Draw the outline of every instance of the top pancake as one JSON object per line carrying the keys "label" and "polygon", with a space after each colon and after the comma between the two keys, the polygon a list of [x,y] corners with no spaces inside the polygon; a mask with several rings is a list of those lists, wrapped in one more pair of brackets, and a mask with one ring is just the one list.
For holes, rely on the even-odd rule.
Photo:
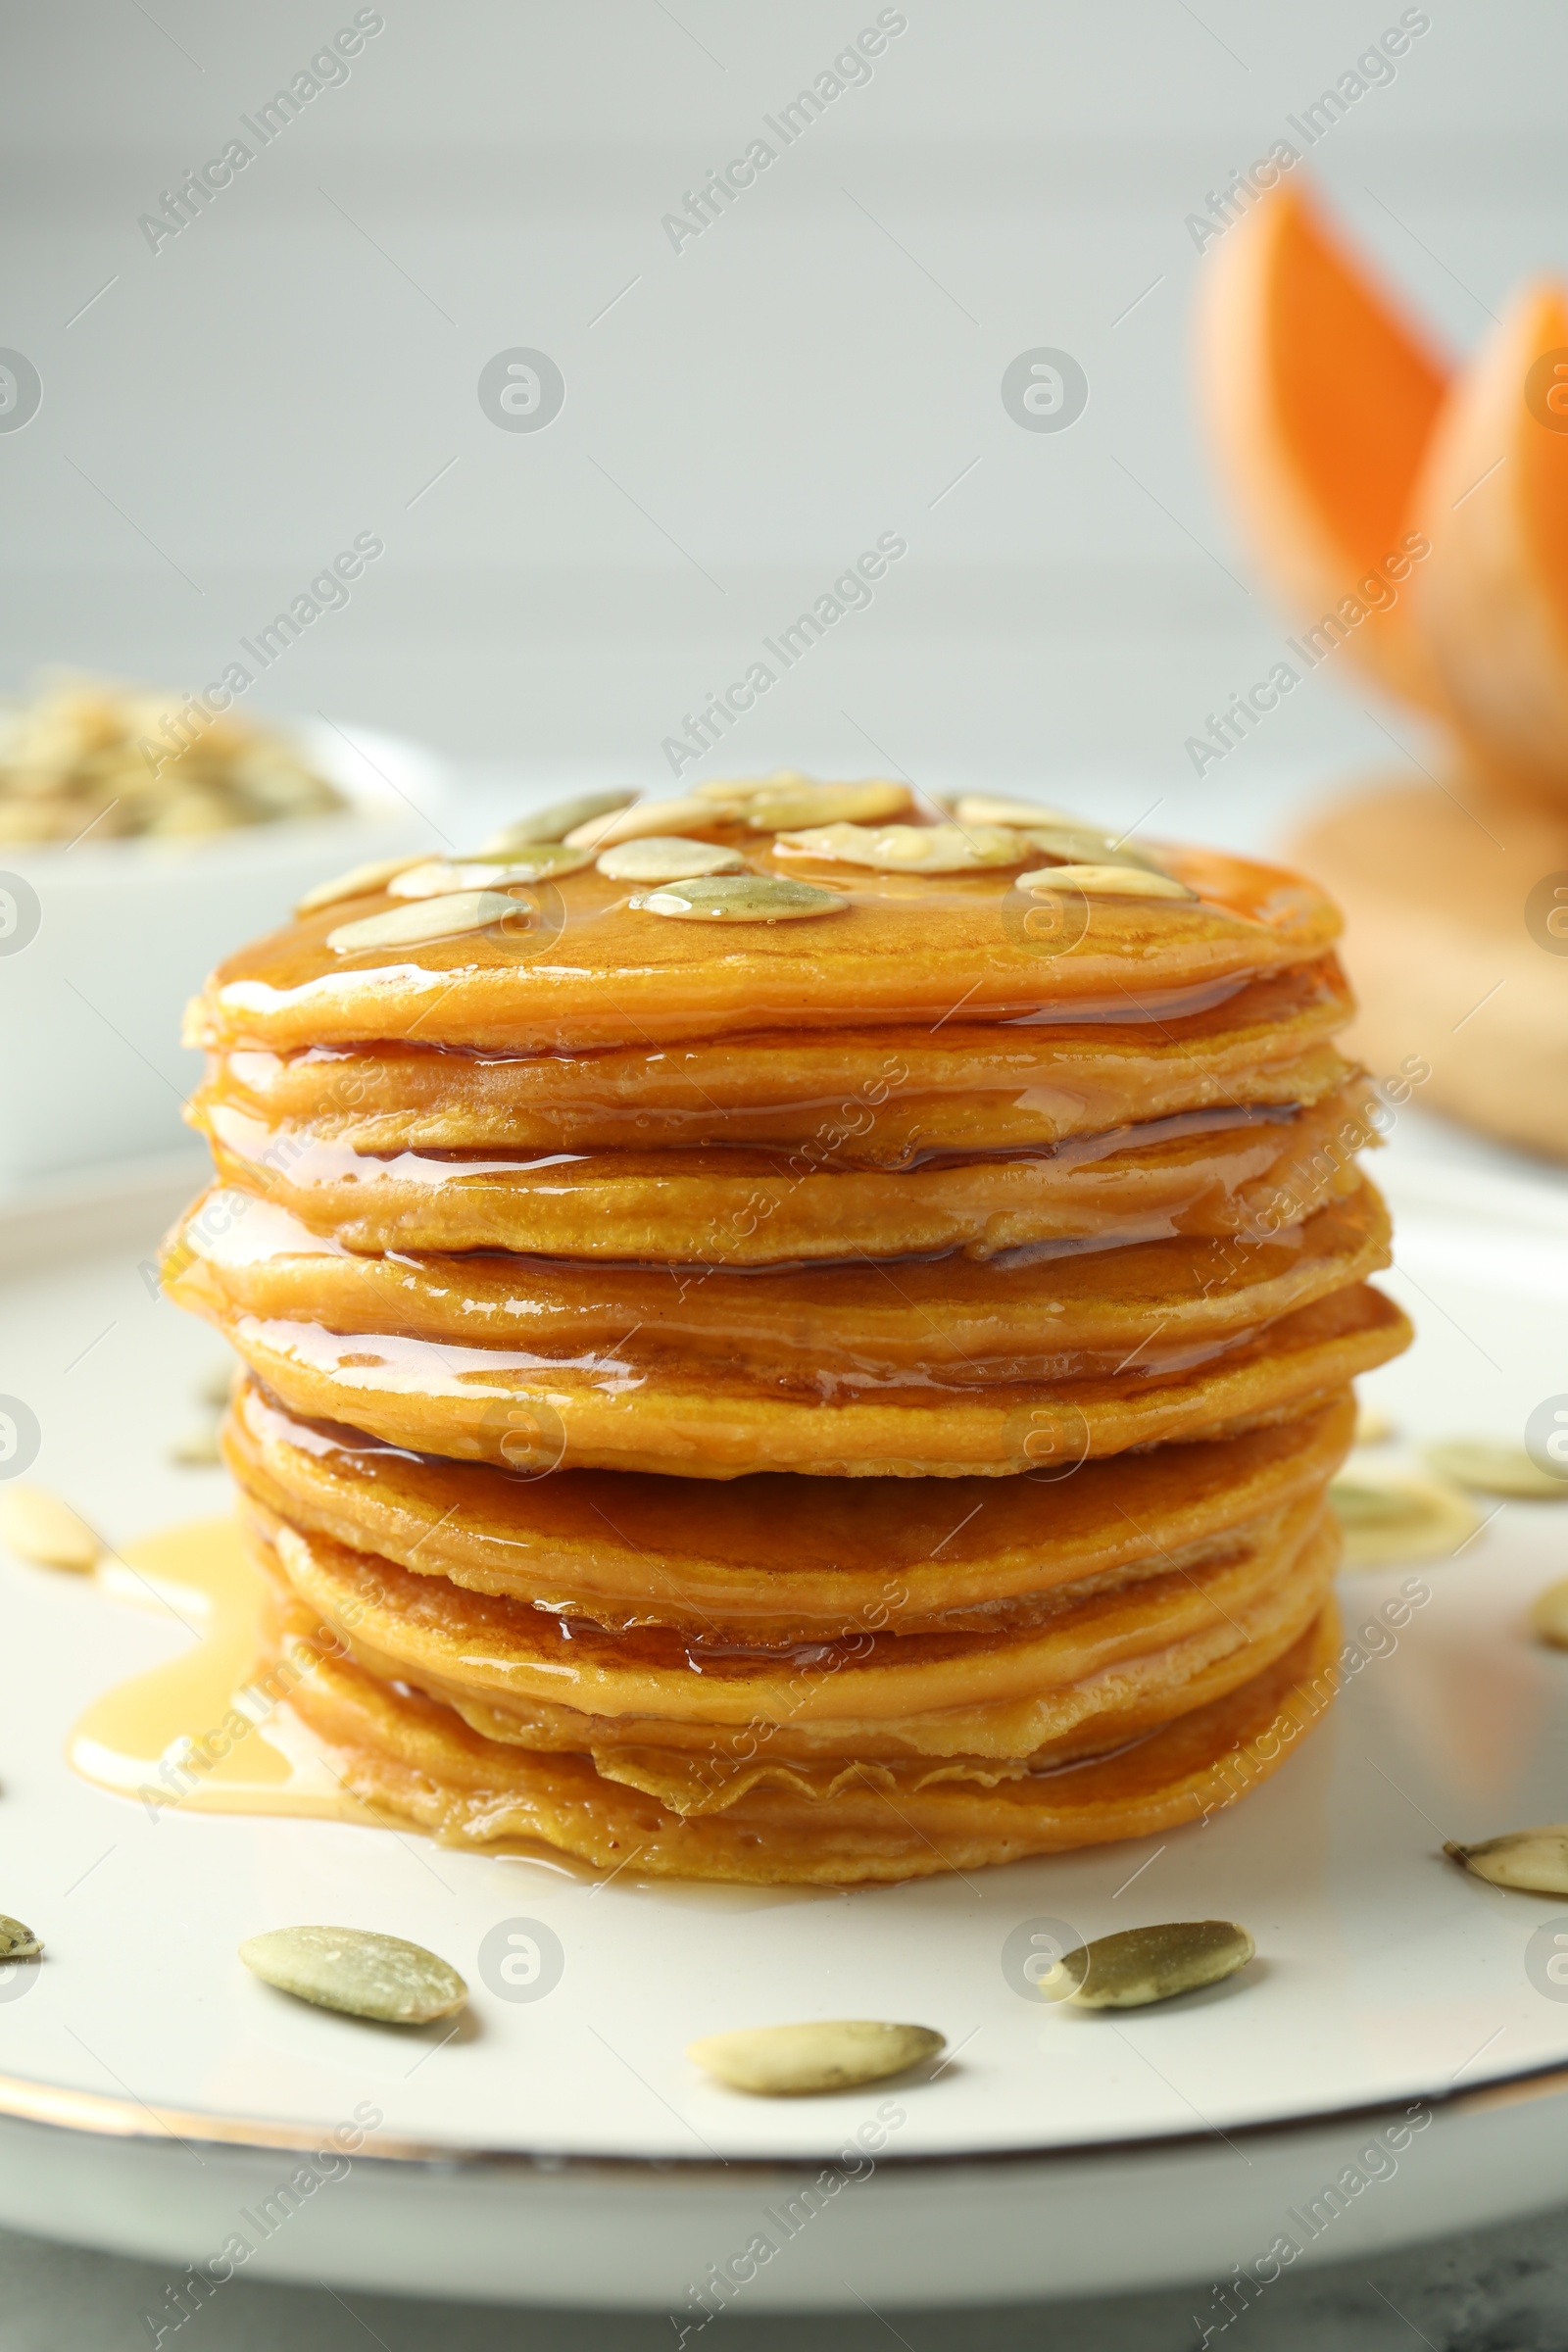
{"label": "top pancake", "polygon": [[1024,1019],[1045,1009],[1096,1005],[1158,1014],[1161,996],[1233,979],[1257,977],[1323,956],[1341,927],[1331,901],[1287,870],[1202,850],[1160,849],[1165,867],[1199,895],[1194,899],[1075,898],[1064,930],[1033,923],[1041,903],[1015,887],[1018,868],[940,875],[882,873],[777,855],[739,825],[691,823],[692,836],[740,849],[755,871],[817,883],[844,901],[844,910],[809,920],[711,924],[663,918],[631,906],[638,889],[589,868],[517,894],[518,912],[500,930],[335,956],[325,940],[346,918],[375,914],[401,903],[380,894],[322,907],[225,960],[190,1011],[187,1042],[216,1049],[249,1046],[287,1052],[308,1046],[389,1040],[497,1052],[629,1046],[773,1028],[918,1022],[931,1029],[961,1009],[966,1021]]}

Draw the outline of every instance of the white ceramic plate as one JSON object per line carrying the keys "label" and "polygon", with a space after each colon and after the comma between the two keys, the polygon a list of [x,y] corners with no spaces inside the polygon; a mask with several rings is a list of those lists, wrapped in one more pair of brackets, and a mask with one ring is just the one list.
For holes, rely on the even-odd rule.
{"label": "white ceramic plate", "polygon": [[[1437,1859],[1440,1843],[1562,1816],[1568,1659],[1531,1645],[1521,1622],[1532,1593],[1562,1571],[1568,1503],[1508,1505],[1457,1559],[1346,1577],[1347,1626],[1367,1656],[1330,1718],[1273,1782],[1208,1826],[1085,1854],[854,1894],[592,1882],[552,1864],[456,1854],[416,1837],[302,1821],[154,1813],[74,1779],[61,1744],[87,1698],[189,1641],[172,1613],[122,1606],[88,1582],[1,1562],[0,1904],[45,1936],[46,1961],[0,1978],[0,2220],[220,2269],[540,2301],[665,2305],[690,2329],[712,2308],[958,2302],[1230,2277],[1234,2266],[1331,2257],[1525,2209],[1568,2194],[1568,1992],[1546,1971],[1568,1905],[1493,1891]],[[172,1468],[166,1455],[219,1345],[153,1293],[143,1273],[171,1189],[153,1178],[0,1231],[0,1393],[24,1397],[44,1429],[34,1477],[64,1492],[115,1543],[223,1507],[222,1474]],[[1399,1292],[1422,1329],[1417,1349],[1367,1384],[1411,1439],[1466,1431],[1510,1436],[1566,1376],[1558,1338],[1568,1280],[1568,1196],[1548,1179],[1446,1169],[1399,1139],[1379,1168],[1401,1223]],[[310,2011],[257,1983],[233,1956],[245,1935],[302,1919],[380,1928],[436,1947],[474,1987],[464,2027],[400,2033]],[[1240,1980],[1171,2006],[1111,2019],[1047,2007],[1004,1961],[1044,1921],[1093,1936],[1152,1920],[1239,1917],[1261,1955]],[[816,2015],[907,2017],[943,2030],[953,2056],[935,2074],[827,2100],[748,2101],[698,2076],[680,2053],[700,2032]],[[511,1934],[560,1941],[561,1980],[541,1997],[513,1999],[487,1951]],[[354,2161],[300,2162],[359,2110],[379,2119]],[[1399,1627],[1388,1610],[1412,1575],[1418,1596]]]}

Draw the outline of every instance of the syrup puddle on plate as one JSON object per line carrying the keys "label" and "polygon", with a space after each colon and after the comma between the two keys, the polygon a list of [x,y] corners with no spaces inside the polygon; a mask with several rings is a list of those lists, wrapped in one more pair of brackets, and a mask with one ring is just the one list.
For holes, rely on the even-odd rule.
{"label": "syrup puddle on plate", "polygon": [[193,1648],[106,1691],[85,1709],[67,1740],[67,1760],[85,1780],[148,1805],[178,1805],[209,1812],[301,1815],[385,1827],[382,1816],[344,1790],[321,1747],[284,1702],[288,1678],[266,1653],[259,1632],[265,1590],[263,1576],[246,1555],[236,1521],[224,1516],[181,1525],[133,1544],[101,1563],[94,1580],[110,1596],[145,1607],[154,1600],[170,1611],[196,1637]]}

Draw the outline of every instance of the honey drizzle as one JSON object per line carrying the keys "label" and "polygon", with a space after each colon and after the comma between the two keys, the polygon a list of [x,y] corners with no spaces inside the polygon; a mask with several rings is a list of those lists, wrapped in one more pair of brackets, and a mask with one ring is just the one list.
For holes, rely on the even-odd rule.
{"label": "honey drizzle", "polygon": [[227,1515],[168,1528],[103,1561],[94,1580],[111,1597],[143,1605],[157,1599],[198,1633],[194,1646],[97,1696],[76,1721],[67,1740],[67,1760],[87,1781],[149,1806],[178,1806],[205,1812],[286,1815],[384,1826],[381,1816],[344,1790],[319,1743],[288,1706],[261,1636],[265,1580],[245,1551],[235,1518]]}

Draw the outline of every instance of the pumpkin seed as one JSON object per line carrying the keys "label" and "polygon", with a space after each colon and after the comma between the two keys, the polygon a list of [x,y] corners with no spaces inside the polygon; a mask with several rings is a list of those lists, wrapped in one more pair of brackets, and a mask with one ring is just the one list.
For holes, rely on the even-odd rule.
{"label": "pumpkin seed", "polygon": [[1196,895],[1173,877],[1142,865],[1122,863],[1088,863],[1064,862],[1054,866],[1031,870],[1017,878],[1017,888],[1027,891],[1069,889],[1090,895],[1193,901]]}
{"label": "pumpkin seed", "polygon": [[711,779],[692,786],[693,796],[707,801],[731,800],[745,804],[763,794],[811,786],[814,780],[798,771],[780,770],[765,779]]}
{"label": "pumpkin seed", "polygon": [[392,878],[421,861],[416,857],[406,857],[362,863],[307,892],[294,906],[295,916],[301,916],[343,900],[381,893]]}
{"label": "pumpkin seed", "polygon": [[1568,1648],[1568,1578],[1556,1582],[1544,1590],[1533,1604],[1530,1614],[1530,1626],[1538,1639],[1552,1646]]}
{"label": "pumpkin seed", "polygon": [[629,806],[637,798],[634,793],[625,790],[583,794],[548,806],[501,827],[483,846],[482,855],[505,858],[537,846],[562,845],[571,831]]}
{"label": "pumpkin seed", "polygon": [[18,1960],[35,1958],[42,1952],[42,1943],[32,1931],[20,1921],[6,1915],[0,1915],[0,1960]]}
{"label": "pumpkin seed", "polygon": [[866,822],[895,816],[909,807],[910,793],[905,785],[880,780],[843,786],[803,782],[765,788],[747,800],[744,818],[751,830],[761,832],[823,825],[841,821]]}
{"label": "pumpkin seed", "polygon": [[1015,830],[993,826],[964,827],[957,824],[861,826],[844,821],[807,830],[782,832],[774,844],[775,856],[818,858],[881,870],[924,874],[952,873],[1016,865],[1028,855],[1028,845]]}
{"label": "pumpkin seed", "polygon": [[1089,831],[1060,828],[1030,828],[1026,836],[1033,848],[1065,863],[1108,864],[1120,870],[1129,868],[1161,875],[1166,871],[1157,861],[1141,851],[1111,837]]}
{"label": "pumpkin seed", "polygon": [[449,1964],[423,1946],[393,1936],[347,1928],[300,1926],[260,1935],[239,1945],[239,1956],[246,1966],[273,1986],[319,2007],[388,2023],[415,2024],[453,2014],[466,2002],[467,1985]]}
{"label": "pumpkin seed", "polygon": [[340,926],[327,935],[325,946],[334,954],[347,955],[379,948],[414,946],[487,928],[506,917],[527,912],[518,902],[496,892],[481,890],[423,900]]}
{"label": "pumpkin seed", "polygon": [[1443,1853],[1487,1883],[1508,1889],[1561,1896],[1568,1895],[1568,1824],[1553,1824],[1495,1837],[1472,1845],[1446,1840]]}
{"label": "pumpkin seed", "polygon": [[569,850],[563,844],[548,843],[506,860],[427,860],[405,870],[388,885],[389,896],[401,900],[422,900],[468,890],[491,889],[504,890],[514,885],[530,884],[580,870],[592,862],[591,852]]}
{"label": "pumpkin seed", "polygon": [[1359,1469],[1333,1479],[1328,1495],[1346,1537],[1346,1565],[1358,1568],[1396,1564],[1449,1554],[1480,1526],[1480,1515],[1458,1491],[1401,1473]]}
{"label": "pumpkin seed", "polygon": [[736,2089],[766,2096],[800,2096],[849,2089],[902,2072],[943,2050],[945,2036],[920,2026],[855,2020],[768,2027],[718,2034],[692,2042],[686,2057]]}
{"label": "pumpkin seed", "polygon": [[612,879],[650,883],[684,880],[707,875],[746,872],[746,861],[736,850],[676,836],[653,835],[616,845],[603,853],[596,861],[599,871]]}
{"label": "pumpkin seed", "polygon": [[629,901],[632,908],[673,918],[768,923],[825,915],[847,910],[848,900],[836,893],[789,877],[750,873],[703,878],[670,884]]}
{"label": "pumpkin seed", "polygon": [[1455,1439],[1422,1447],[1423,1458],[1438,1476],[1465,1489],[1521,1499],[1562,1500],[1568,1497],[1568,1478],[1557,1478],[1540,1468],[1524,1449],[1481,1440]]}
{"label": "pumpkin seed", "polygon": [[16,1553],[37,1564],[80,1572],[92,1571],[104,1548],[90,1528],[59,1497],[44,1488],[14,1483],[0,1489],[0,1535]]}
{"label": "pumpkin seed", "polygon": [[740,801],[691,795],[666,801],[642,803],[576,825],[566,836],[567,847],[599,851],[640,837],[679,835],[683,827],[710,829],[735,820],[743,813]]}
{"label": "pumpkin seed", "polygon": [[1090,826],[1085,819],[1052,807],[1014,798],[973,794],[958,796],[953,806],[956,818],[962,825],[1000,825],[1020,828],[1063,828],[1108,843],[1110,837]]}
{"label": "pumpkin seed", "polygon": [[1103,1936],[1063,1955],[1040,1980],[1043,1994],[1089,2008],[1127,2008],[1158,2002],[1223,1980],[1245,1966],[1255,1955],[1253,1937],[1234,1922],[1209,1920],[1149,1926]]}

